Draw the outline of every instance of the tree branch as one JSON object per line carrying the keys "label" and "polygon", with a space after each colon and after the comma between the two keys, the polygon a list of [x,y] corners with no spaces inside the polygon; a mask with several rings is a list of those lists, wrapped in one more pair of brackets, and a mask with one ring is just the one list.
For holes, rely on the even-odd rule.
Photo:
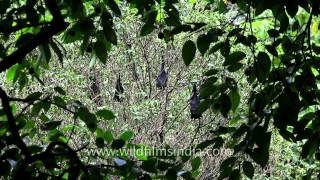
{"label": "tree branch", "polygon": [[12,135],[13,138],[16,146],[21,150],[24,155],[25,155],[26,159],[30,158],[31,155],[26,145],[23,141],[19,133],[18,129],[16,125],[15,119],[13,115],[11,110],[9,97],[7,95],[5,91],[1,88],[0,89],[0,96],[2,103],[3,109],[7,117],[8,125],[9,130]]}
{"label": "tree branch", "polygon": [[68,25],[67,24],[64,20],[56,3],[55,0],[46,0],[45,3],[46,5],[53,17],[53,19],[50,24],[51,24],[51,26],[43,28],[32,40],[16,50],[16,51],[11,54],[7,56],[1,61],[0,62],[0,73],[3,72],[8,69],[12,66],[17,63],[21,63],[26,55],[36,48],[38,46],[46,41],[51,38],[58,33],[66,29]]}

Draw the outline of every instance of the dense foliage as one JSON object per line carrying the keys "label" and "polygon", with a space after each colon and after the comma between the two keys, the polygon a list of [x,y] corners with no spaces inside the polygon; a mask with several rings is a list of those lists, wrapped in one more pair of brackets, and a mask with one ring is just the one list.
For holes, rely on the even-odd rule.
{"label": "dense foliage", "polygon": [[[279,134],[288,141],[301,145],[300,156],[314,164],[320,159],[319,82],[319,62],[320,42],[319,25],[320,3],[316,0],[301,1],[297,0],[266,0],[196,1],[180,2],[176,0],[132,0],[124,1],[106,0],[102,1],[90,0],[0,0],[0,73],[8,81],[13,81],[12,85],[0,88],[0,96],[2,104],[0,111],[0,175],[6,178],[23,179],[75,179],[79,177],[93,179],[106,179],[114,177],[122,177],[130,179],[175,179],[179,177],[194,179],[202,172],[198,171],[203,160],[195,152],[227,147],[233,150],[232,154],[220,163],[219,178],[240,179],[242,174],[249,178],[253,178],[255,171],[268,165],[272,136]],[[75,99],[72,95],[73,87],[55,87],[47,91],[50,84],[44,81],[44,74],[49,71],[50,66],[61,66],[62,70],[67,66],[65,51],[72,51],[77,46],[80,56],[92,56],[91,62],[78,62],[80,67],[90,66],[92,72],[87,73],[90,82],[98,82],[96,73],[103,73],[103,69],[92,69],[98,59],[103,66],[111,62],[110,55],[118,48],[129,49],[135,49],[133,40],[154,35],[168,49],[181,46],[178,42],[183,41],[179,53],[179,57],[186,67],[180,67],[182,71],[202,62],[206,65],[204,74],[197,69],[191,72],[202,75],[201,80],[196,80],[201,87],[197,90],[196,83],[188,85],[192,91],[191,103],[192,118],[200,123],[206,112],[211,111],[205,116],[214,119],[219,115],[228,122],[206,130],[210,135],[207,139],[199,143],[191,142],[190,148],[196,150],[193,154],[177,156],[147,156],[143,154],[137,154],[133,157],[117,154],[111,159],[104,157],[88,157],[96,159],[95,163],[85,161],[80,152],[93,146],[84,143],[81,147],[74,147],[70,142],[73,136],[81,136],[84,131],[91,132],[97,149],[149,148],[156,152],[147,145],[129,141],[133,136],[142,132],[126,131],[115,137],[112,131],[104,129],[99,123],[103,120],[109,122],[117,117],[105,106],[100,94],[103,90],[95,83],[90,84],[91,98],[98,108],[90,108],[88,104]],[[223,15],[231,11],[236,13],[228,21],[215,24],[194,18],[188,19],[183,11],[189,4],[195,13],[214,13]],[[165,69],[166,62],[163,60],[157,64],[162,64],[156,84],[160,94],[166,91],[166,96],[176,88],[177,84],[172,82]],[[116,91],[112,96],[113,100],[126,106],[125,90],[123,86],[122,71],[115,74]],[[129,37],[121,26],[119,19],[133,19],[134,23],[139,24],[139,37]],[[153,100],[151,90],[141,84],[143,99],[149,99],[147,107],[151,109],[157,102]],[[22,92],[25,88],[32,87],[31,82],[36,82],[44,89],[14,96],[17,88]],[[168,120],[164,117],[155,135],[160,143],[165,142],[163,127]],[[150,61],[145,52],[148,48],[146,44],[140,49],[149,70],[145,75],[151,84]],[[48,114],[63,113],[72,120],[67,122],[62,119],[50,118]],[[134,61],[129,63],[132,70],[132,80],[139,80]],[[303,174],[306,178],[315,178],[318,172],[310,172]],[[78,120],[82,122],[85,130],[75,130]],[[212,59],[224,61],[214,63],[216,67],[208,66]],[[169,152],[174,147],[164,146],[162,148]],[[137,112],[144,109],[135,107]],[[247,78],[243,88],[243,78]],[[131,58],[140,56],[130,54]],[[173,88],[168,88],[169,82]]]}

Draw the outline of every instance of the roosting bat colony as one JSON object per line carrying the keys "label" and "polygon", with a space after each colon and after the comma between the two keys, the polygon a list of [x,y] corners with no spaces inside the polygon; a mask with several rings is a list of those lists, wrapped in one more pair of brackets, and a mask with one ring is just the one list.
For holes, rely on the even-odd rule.
{"label": "roosting bat colony", "polygon": [[[198,119],[202,117],[201,113],[198,112],[198,108],[200,101],[199,96],[198,98],[197,86],[194,82],[191,94],[190,105],[191,118],[194,119]],[[157,89],[163,90],[166,88],[168,79],[168,74],[165,69],[165,62],[162,62],[159,73],[158,74],[155,81]],[[124,89],[121,81],[121,77],[120,73],[119,73],[116,81],[114,94],[113,99],[113,101],[118,102],[122,102],[123,98],[122,97],[123,92],[124,94]]]}

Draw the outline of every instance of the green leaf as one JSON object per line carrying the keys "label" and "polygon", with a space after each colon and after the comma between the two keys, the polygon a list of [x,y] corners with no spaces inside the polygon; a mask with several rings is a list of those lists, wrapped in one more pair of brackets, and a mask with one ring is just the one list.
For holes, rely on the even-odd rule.
{"label": "green leaf", "polygon": [[135,134],[131,131],[125,131],[125,132],[121,134],[120,139],[125,140],[123,141],[127,141],[131,139],[134,135]]}
{"label": "green leaf", "polygon": [[64,108],[64,106],[65,108],[67,104],[66,103],[62,98],[58,96],[54,96],[53,99],[55,104],[59,106]]}
{"label": "green leaf", "polygon": [[239,63],[235,63],[230,65],[227,67],[227,68],[229,72],[235,72],[239,70],[243,67],[243,64]]}
{"label": "green leaf", "polygon": [[219,71],[216,69],[211,69],[207,71],[204,73],[205,76],[209,76],[216,75]]}
{"label": "green leaf", "polygon": [[121,12],[117,4],[114,0],[104,0],[104,1],[108,6],[116,15],[120,17],[121,16]]}
{"label": "green leaf", "polygon": [[66,93],[62,88],[57,86],[58,87],[56,87],[53,89],[61,95],[66,95]]}
{"label": "green leaf", "polygon": [[82,19],[84,15],[84,9],[82,1],[80,2],[77,0],[66,0],[68,1],[64,1],[67,5],[69,8],[69,16],[74,19]]}
{"label": "green leaf", "polygon": [[96,131],[96,137],[103,137],[104,136],[104,132],[101,128],[97,128]]}
{"label": "green leaf", "polygon": [[43,103],[41,102],[37,102],[37,103],[33,105],[31,112],[31,113],[33,116],[37,116],[40,112],[43,107]]}
{"label": "green leaf", "polygon": [[80,109],[79,107],[77,114],[75,115],[79,116],[82,121],[85,122],[86,125],[91,132],[95,132],[97,127],[97,120],[95,115],[89,112],[89,110],[85,107],[81,107]]}
{"label": "green leaf", "polygon": [[61,129],[62,132],[66,132],[71,131],[76,128],[77,128],[79,127],[72,124],[70,124],[66,126]]}
{"label": "green leaf", "polygon": [[103,136],[104,140],[108,142],[109,145],[113,140],[113,137],[112,132],[108,130],[109,131],[105,131]]}
{"label": "green leaf", "polygon": [[39,152],[43,151],[43,147],[42,147],[35,145],[30,145],[32,146],[28,146],[29,151],[33,154],[34,153],[41,153]]}
{"label": "green leaf", "polygon": [[178,33],[184,32],[188,32],[193,30],[191,26],[189,25],[178,25],[180,26],[175,26],[171,31],[170,33],[173,35],[180,34]]}
{"label": "green leaf", "polygon": [[42,93],[40,92],[35,92],[30,94],[24,99],[29,100],[35,100],[40,99],[40,98],[42,95]]}
{"label": "green leaf", "polygon": [[210,44],[214,42],[218,41],[218,37],[224,33],[221,29],[211,29],[205,34],[200,35],[197,40],[197,47],[200,53],[203,55],[206,53],[209,48]]}
{"label": "green leaf", "polygon": [[223,42],[219,42],[217,43],[209,50],[209,54],[213,54],[222,48],[223,48],[224,43]]}
{"label": "green leaf", "polygon": [[220,107],[220,111],[222,115],[226,118],[228,117],[228,113],[230,110],[232,106],[231,101],[228,95],[227,95],[223,93],[223,95],[222,93],[219,99]]}
{"label": "green leaf", "polygon": [[166,3],[165,7],[164,8],[164,9],[166,12],[168,16],[165,18],[165,22],[167,26],[177,26],[181,25],[179,14],[179,12],[174,5],[170,3]]}
{"label": "green leaf", "polygon": [[272,37],[277,37],[281,34],[278,33],[280,32],[274,29],[269,29],[268,32],[269,36]]}
{"label": "green leaf", "polygon": [[105,43],[103,43],[103,41],[98,40],[98,41],[94,43],[94,48],[93,48],[96,55],[103,64],[105,64],[107,59],[108,54],[107,49]]}
{"label": "green leaf", "polygon": [[198,170],[201,164],[201,160],[200,157],[197,157],[191,160],[192,171]]}
{"label": "green leaf", "polygon": [[1,0],[0,3],[0,14],[4,14],[6,11],[10,6],[11,5],[10,0]]}
{"label": "green leaf", "polygon": [[264,83],[266,80],[267,76],[269,73],[271,66],[271,61],[268,55],[264,52],[259,52],[258,57],[257,55],[257,60],[254,64],[254,66],[257,78],[259,82]]}
{"label": "green leaf", "polygon": [[112,19],[109,18],[113,18],[112,17],[106,10],[101,16],[102,25],[103,29],[103,32],[105,36],[108,41],[115,45],[117,45],[117,37],[116,33],[113,28],[112,25]]}
{"label": "green leaf", "polygon": [[264,128],[259,126],[255,128],[253,135],[253,139],[257,145],[257,147],[252,150],[254,151],[250,152],[250,150],[248,153],[253,160],[261,166],[264,167],[268,164],[269,156],[269,150],[271,138],[271,133],[269,132],[264,132]]}
{"label": "green leaf", "polygon": [[229,125],[234,125],[241,119],[240,115],[238,115],[234,117],[229,121]]}
{"label": "green leaf", "polygon": [[176,26],[174,27],[181,25],[180,19],[175,16],[169,16],[165,18],[165,22],[167,26]]}
{"label": "green leaf", "polygon": [[29,79],[28,78],[26,74],[27,73],[21,73],[20,76],[19,80],[18,78],[19,89],[20,91],[25,87],[28,82]]}
{"label": "green leaf", "polygon": [[192,177],[195,178],[197,177],[202,173],[198,170],[192,172]]}
{"label": "green leaf", "polygon": [[[141,161],[143,160],[144,161],[148,159],[147,155],[148,156],[149,155],[145,152],[147,151],[141,150],[142,151],[138,150],[134,152],[136,154],[134,154],[137,159]],[[160,160],[159,162],[161,162]]]}
{"label": "green leaf", "polygon": [[199,97],[202,99],[203,99],[207,98],[213,94],[215,94],[217,92],[218,88],[217,86],[212,83],[212,84],[203,83],[200,88],[199,93],[200,93]]}
{"label": "green leaf", "polygon": [[140,36],[145,36],[151,33],[155,28],[155,26],[154,25],[150,23],[147,23],[143,25],[140,31]]}
{"label": "green leaf", "polygon": [[104,139],[101,137],[97,137],[95,141],[96,144],[98,148],[103,148],[104,146]]}
{"label": "green leaf", "polygon": [[233,170],[230,176],[230,179],[233,180],[240,180],[240,170],[238,169],[234,170]]}
{"label": "green leaf", "polygon": [[285,2],[288,2],[284,5],[286,5],[286,10],[289,15],[290,15],[293,19],[296,14],[297,14],[298,10],[298,4],[297,0],[292,0],[288,1]]}
{"label": "green leaf", "polygon": [[243,28],[235,28],[229,32],[227,37],[231,37],[236,36],[242,31],[243,31]]}
{"label": "green leaf", "polygon": [[50,130],[55,129],[63,122],[61,121],[51,121],[46,123],[41,126],[41,130],[45,130],[46,131]]}
{"label": "green leaf", "polygon": [[234,52],[227,56],[224,63],[223,62],[223,66],[231,65],[238,62],[246,57],[246,54],[244,52],[238,51],[236,52]]}
{"label": "green leaf", "polygon": [[141,167],[142,169],[148,172],[152,173],[156,173],[157,171],[156,165],[157,163],[157,159],[153,158],[150,159],[146,161],[143,161]]}
{"label": "green leaf", "polygon": [[256,36],[252,35],[250,35],[247,37],[247,41],[249,44],[250,46],[251,44],[254,45],[257,43],[257,40]]}
{"label": "green leaf", "polygon": [[154,10],[150,11],[145,15],[146,20],[144,25],[143,26],[140,31],[140,36],[145,36],[151,33],[156,27],[154,26],[154,22],[155,23],[158,11]]}
{"label": "green leaf", "polygon": [[244,174],[249,178],[252,179],[254,174],[254,168],[251,162],[247,161],[243,162],[242,166]]}
{"label": "green leaf", "polygon": [[84,40],[85,38],[89,38],[88,37],[93,35],[96,30],[94,25],[94,21],[90,18],[87,18],[79,20],[78,24],[80,32],[81,32],[81,39],[79,40]]}
{"label": "green leaf", "polygon": [[48,43],[44,43],[40,45],[39,46],[40,54],[37,61],[37,66],[41,66],[40,65],[44,67],[47,67],[49,63],[49,61],[51,58],[51,54]]}
{"label": "green leaf", "polygon": [[204,34],[203,34],[199,36],[197,40],[197,47],[199,51],[203,56],[204,54],[208,49],[209,47],[211,42],[210,41],[206,35]]}
{"label": "green leaf", "polygon": [[122,148],[125,144],[125,141],[121,139],[116,139],[118,140],[114,140],[112,143],[111,147],[114,149],[118,149]]}
{"label": "green leaf", "polygon": [[26,124],[26,122],[25,118],[21,117],[16,120],[17,128],[18,130],[24,128]]}
{"label": "green leaf", "polygon": [[229,56],[230,52],[230,47],[231,49],[230,44],[230,43],[228,39],[226,41],[222,43],[220,50],[221,55],[225,57]]}
{"label": "green leaf", "polygon": [[38,117],[43,121],[46,122],[50,121],[49,117],[45,114],[44,113],[40,113],[42,114]]}
{"label": "green leaf", "polygon": [[117,45],[117,36],[115,30],[112,28],[104,28],[103,31],[105,35],[107,40],[112,43],[112,44]]}
{"label": "green leaf", "polygon": [[83,36],[80,29],[80,25],[78,21],[77,23],[75,23],[66,31],[65,32],[62,37],[63,43],[70,43],[74,42],[78,40],[82,40],[82,36]]}
{"label": "green leaf", "polygon": [[236,157],[230,157],[226,159],[221,163],[220,167],[220,171],[228,170],[232,169],[233,166],[237,159]]}
{"label": "green leaf", "polygon": [[282,32],[285,32],[287,29],[289,25],[289,19],[284,9],[284,7],[282,7],[275,10],[278,12],[273,11],[275,12],[273,12],[275,16],[280,22],[280,30],[278,31]]}
{"label": "green leaf", "polygon": [[100,110],[96,112],[96,115],[100,117],[105,119],[106,120],[111,120],[115,118],[115,116],[112,111],[104,109],[102,110]]}
{"label": "green leaf", "polygon": [[226,5],[223,0],[220,0],[218,6],[218,10],[220,14],[224,13],[228,10],[227,9]]}
{"label": "green leaf", "polygon": [[195,56],[196,50],[196,46],[193,41],[189,40],[187,41],[186,41],[182,49],[182,55],[184,62],[186,66],[190,65],[190,64],[194,58]]}
{"label": "green leaf", "polygon": [[196,149],[204,150],[206,148],[211,145],[215,143],[215,140],[213,139],[211,140],[207,140],[203,142],[202,142],[196,146]]}
{"label": "green leaf", "polygon": [[50,45],[54,52],[56,54],[61,65],[62,67],[63,65],[63,57],[64,57],[60,49],[56,43],[52,41],[51,40]]}
{"label": "green leaf", "polygon": [[278,57],[278,53],[275,47],[271,45],[267,45],[265,46],[267,50],[270,54],[271,54],[276,57]]}
{"label": "green leaf", "polygon": [[320,143],[318,136],[318,134],[313,134],[304,144],[302,148],[301,155],[302,158],[307,158],[309,155],[309,157],[315,153],[318,147],[319,141]]}
{"label": "green leaf", "polygon": [[254,151],[249,153],[251,158],[258,164],[263,167],[265,167],[268,162],[269,158],[269,151],[268,149],[256,148],[253,150]]}
{"label": "green leaf", "polygon": [[43,102],[43,108],[45,112],[48,112],[49,108],[50,110],[51,104],[52,103]]}
{"label": "green leaf", "polygon": [[240,96],[237,88],[234,88],[230,91],[229,95],[231,102],[232,105],[231,108],[234,113],[238,107],[240,103]]}

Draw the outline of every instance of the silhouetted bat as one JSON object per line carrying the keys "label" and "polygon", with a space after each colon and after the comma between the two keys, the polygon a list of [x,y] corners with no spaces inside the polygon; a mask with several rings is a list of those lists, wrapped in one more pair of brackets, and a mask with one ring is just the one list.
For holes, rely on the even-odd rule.
{"label": "silhouetted bat", "polygon": [[198,113],[198,107],[200,102],[197,92],[196,84],[193,84],[193,88],[191,98],[190,104],[191,114],[191,118],[193,119],[197,119],[201,118],[201,114]]}
{"label": "silhouetted bat", "polygon": [[163,89],[165,88],[167,84],[168,76],[164,68],[164,63],[165,65],[164,61],[161,66],[159,74],[156,79],[156,87],[161,88],[159,89]]}
{"label": "silhouetted bat", "polygon": [[120,96],[124,91],[124,89],[121,82],[120,74],[120,72],[116,83],[115,92],[113,99],[115,101],[120,102],[122,101],[120,97]]}

